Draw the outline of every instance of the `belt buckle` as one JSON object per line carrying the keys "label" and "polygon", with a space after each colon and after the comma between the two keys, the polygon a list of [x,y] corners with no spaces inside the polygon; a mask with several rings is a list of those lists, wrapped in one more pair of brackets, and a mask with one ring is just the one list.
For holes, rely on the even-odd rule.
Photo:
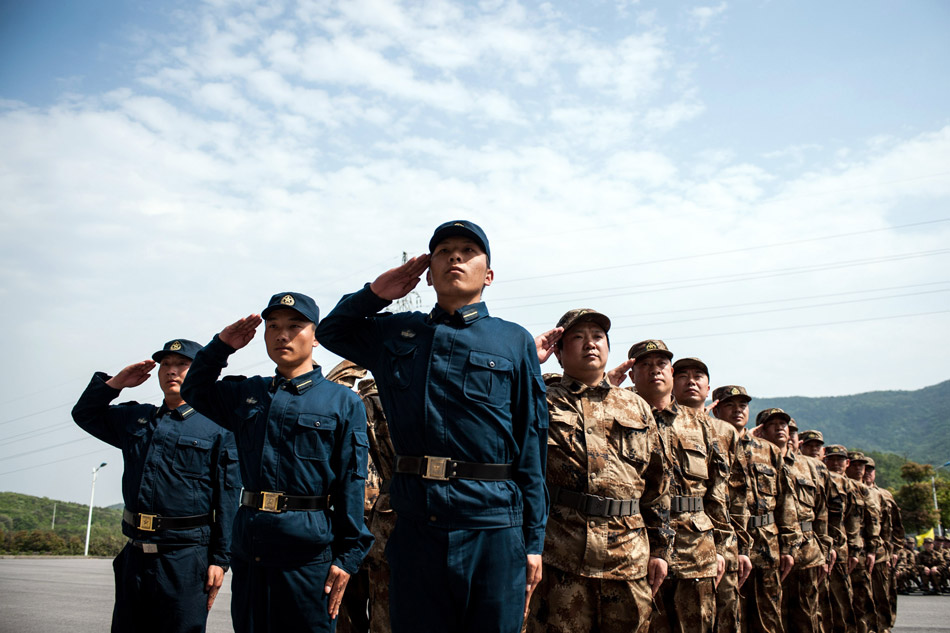
{"label": "belt buckle", "polygon": [[154,521],[158,515],[139,514],[139,519],[137,529],[144,531],[155,531]]}
{"label": "belt buckle", "polygon": [[449,479],[445,474],[450,457],[441,457],[425,456],[426,462],[426,466],[425,471],[422,475],[423,478],[441,481],[446,481]]}
{"label": "belt buckle", "polygon": [[142,543],[142,549],[144,553],[149,554],[158,554],[158,545],[151,543]]}
{"label": "belt buckle", "polygon": [[270,492],[262,491],[261,493],[263,498],[259,510],[267,512],[279,513],[282,511],[278,506],[279,497],[284,493],[280,492]]}

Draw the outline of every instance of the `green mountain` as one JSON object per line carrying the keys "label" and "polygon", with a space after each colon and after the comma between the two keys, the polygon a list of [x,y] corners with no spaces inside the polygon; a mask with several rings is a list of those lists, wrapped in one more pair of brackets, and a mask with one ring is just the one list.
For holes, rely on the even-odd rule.
{"label": "green mountain", "polygon": [[822,431],[826,444],[842,444],[848,447],[898,454],[912,461],[939,466],[950,460],[950,380],[915,391],[879,391],[846,396],[812,398],[806,397],[756,398],[751,403],[751,420],[761,410],[772,407],[782,408],[795,419],[800,430],[815,429]]}
{"label": "green mountain", "polygon": [[[87,505],[60,501],[11,492],[0,492],[0,553],[83,554],[89,509]],[[122,509],[94,507],[90,540],[90,554],[102,556],[116,555],[126,541],[121,533]],[[55,523],[53,518],[55,506]]]}

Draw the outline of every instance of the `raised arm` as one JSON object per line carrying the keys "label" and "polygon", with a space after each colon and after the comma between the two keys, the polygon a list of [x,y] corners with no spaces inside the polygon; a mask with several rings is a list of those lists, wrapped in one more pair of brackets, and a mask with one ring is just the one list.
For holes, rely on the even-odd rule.
{"label": "raised arm", "polygon": [[118,397],[122,389],[140,385],[148,379],[156,363],[151,360],[144,360],[124,368],[112,378],[103,372],[96,372],[72,410],[72,416],[76,424],[95,437],[115,447],[122,448],[123,425],[131,413],[128,406],[110,406],[111,402]]}

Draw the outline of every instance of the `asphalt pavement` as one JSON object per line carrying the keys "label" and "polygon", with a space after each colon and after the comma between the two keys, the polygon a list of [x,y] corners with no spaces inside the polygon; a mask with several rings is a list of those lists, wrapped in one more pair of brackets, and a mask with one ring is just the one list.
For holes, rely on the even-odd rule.
{"label": "asphalt pavement", "polygon": [[[2,557],[0,561],[0,633],[101,633],[109,630],[114,592],[111,559],[97,559],[33,557]],[[893,633],[929,633],[950,632],[950,595],[934,596],[912,595],[899,597],[897,626],[893,629]],[[209,618],[208,633],[227,633],[231,631],[230,604],[231,597],[229,572]]]}

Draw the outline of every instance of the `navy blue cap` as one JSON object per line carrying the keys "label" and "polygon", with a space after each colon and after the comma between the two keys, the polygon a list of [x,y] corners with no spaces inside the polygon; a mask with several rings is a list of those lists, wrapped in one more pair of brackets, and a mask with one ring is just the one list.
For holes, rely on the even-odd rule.
{"label": "navy blue cap", "polygon": [[261,316],[266,319],[269,314],[275,310],[280,309],[291,309],[296,311],[308,320],[316,324],[319,322],[319,309],[314,300],[310,297],[301,293],[291,292],[281,292],[272,296],[266,308],[262,311]]}
{"label": "navy blue cap", "polygon": [[169,354],[178,354],[192,360],[194,360],[196,354],[202,347],[199,343],[185,339],[176,339],[171,341],[166,342],[161,350],[157,351],[152,355],[152,359],[156,362],[161,362],[162,359]]}
{"label": "navy blue cap", "polygon": [[440,225],[435,231],[429,242],[429,249],[430,254],[440,242],[450,237],[463,236],[471,239],[478,243],[486,254],[490,263],[491,257],[488,239],[481,227],[469,221],[464,220],[448,221]]}

